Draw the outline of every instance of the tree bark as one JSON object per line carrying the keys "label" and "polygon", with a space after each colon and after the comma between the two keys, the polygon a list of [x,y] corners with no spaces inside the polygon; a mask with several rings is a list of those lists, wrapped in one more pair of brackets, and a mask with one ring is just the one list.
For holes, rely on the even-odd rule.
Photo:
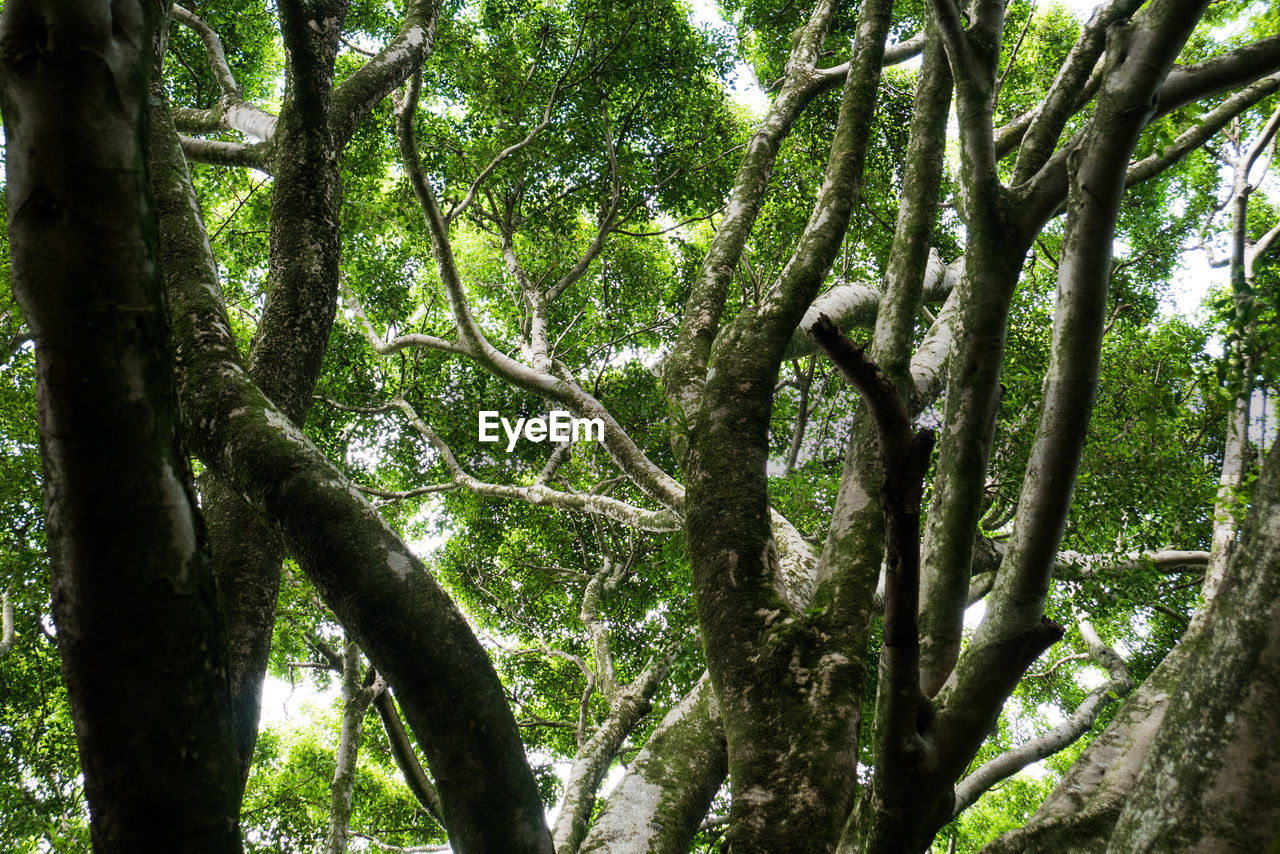
{"label": "tree bark", "polygon": [[[339,230],[342,200],[339,161],[342,149],[361,119],[431,51],[439,2],[418,0],[407,5],[401,30],[381,53],[335,89],[334,71],[338,42],[348,3],[342,0],[305,4],[295,1],[280,3],[281,31],[287,51],[287,93],[278,119],[271,124],[272,158],[265,166],[273,173],[267,298],[249,356],[249,375],[258,386],[299,427],[305,422],[335,316],[341,241]],[[237,744],[243,773],[247,779],[257,734],[262,681],[268,659],[284,549],[277,534],[229,487],[211,473],[201,483],[220,598],[228,621]]]}
{"label": "tree bark", "polygon": [[164,249],[161,260],[178,343],[179,392],[196,453],[280,531],[283,543],[316,586],[323,600],[396,692],[409,723],[425,753],[439,789],[446,824],[454,849],[460,852],[502,851],[550,854],[551,845],[540,798],[500,680],[460,612],[419,561],[357,490],[248,379],[231,338],[214,265],[177,138],[161,98],[152,120],[151,163]]}
{"label": "tree bark", "polygon": [[96,852],[239,852],[237,771],[232,740],[225,635],[179,427],[169,326],[157,266],[156,224],[144,157],[148,87],[155,43],[167,21],[160,3],[144,2],[43,3],[9,0],[1,24],[0,90],[7,142],[7,188],[14,288],[36,341],[38,401],[55,623],[75,725]]}
{"label": "tree bark", "polygon": [[1239,549],[1207,614],[1207,629],[1190,650],[1186,674],[1170,698],[1170,705],[1105,850],[1117,854],[1177,851],[1236,852],[1273,850],[1280,837],[1280,743],[1274,735],[1280,731],[1280,586],[1280,454],[1273,450],[1268,456]]}
{"label": "tree bark", "polygon": [[579,854],[685,854],[727,772],[727,753],[717,705],[709,680],[706,676],[659,724],[589,830]]}
{"label": "tree bark", "polygon": [[[860,652],[829,641],[838,632],[802,615],[787,595],[770,523],[766,465],[768,454],[767,432],[774,385],[787,343],[831,267],[860,189],[868,137],[892,3],[868,2],[860,9],[853,60],[845,85],[825,179],[812,214],[776,286],[756,313],[743,313],[721,333],[688,435],[686,519],[699,619],[711,677],[720,704],[728,746],[732,797],[728,849],[734,851],[830,851],[838,840],[851,804],[856,775],[856,736],[864,674]],[[688,372],[697,359],[670,363],[666,378],[674,412],[696,383],[672,386],[679,369]]]}
{"label": "tree bark", "polygon": [[329,823],[325,854],[343,854],[347,851],[360,740],[362,735],[364,719],[373,700],[386,688],[371,669],[366,675],[362,670],[362,659],[359,647],[349,639],[344,645],[342,660],[342,693],[343,711],[340,729],[339,743],[335,751],[335,768],[331,789],[331,801]]}
{"label": "tree bark", "polygon": [[[255,384],[299,426],[304,423],[335,315],[340,243],[338,231],[341,197],[338,158],[329,127],[329,104],[338,39],[347,3],[329,0],[310,10],[295,0],[280,3],[281,29],[287,50],[287,94],[273,133],[271,232],[266,303],[250,353],[249,373]],[[269,654],[284,549],[277,536],[235,492],[211,473],[202,482],[219,597],[228,622],[237,745],[243,778],[247,780],[257,735],[263,677]]]}

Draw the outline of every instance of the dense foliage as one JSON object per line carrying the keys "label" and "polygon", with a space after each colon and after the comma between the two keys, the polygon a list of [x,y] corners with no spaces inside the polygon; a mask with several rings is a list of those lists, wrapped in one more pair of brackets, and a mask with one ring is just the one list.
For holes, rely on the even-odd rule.
{"label": "dense foliage", "polygon": [[[712,24],[676,0],[448,0],[440,10],[415,109],[403,87],[371,110],[341,153],[341,296],[304,432],[410,544],[461,609],[496,665],[548,815],[564,801],[575,758],[617,714],[618,697],[637,690],[645,707],[604,762],[608,782],[587,801],[590,818],[662,720],[695,688],[706,667],[687,538],[672,505],[601,443],[479,442],[477,413],[494,409],[513,422],[562,408],[563,401],[455,349],[458,306],[397,140],[399,114],[409,108],[422,168],[449,229],[453,265],[476,325],[495,351],[574,382],[605,409],[652,470],[680,476],[691,430],[664,390],[661,363],[675,345],[693,285],[727,209],[736,170],[761,116],[731,90],[753,78],[775,95],[809,10],[776,0],[726,1]],[[970,771],[1063,722],[1110,678],[1090,637],[1120,656],[1134,684],[1147,678],[1188,629],[1200,603],[1206,556],[1171,568],[1151,556],[1212,549],[1216,505],[1241,518],[1275,424],[1280,268],[1261,255],[1250,283],[1196,280],[1229,251],[1231,166],[1260,137],[1279,102],[1272,93],[1241,110],[1225,130],[1126,194],[1116,227],[1098,389],[1045,613],[1068,630],[1021,678]],[[89,827],[68,701],[58,668],[41,510],[33,346],[8,289],[8,243],[0,263],[0,358],[0,583],[13,616],[0,667],[0,848],[17,852],[86,849]],[[344,707],[342,674],[349,636],[300,567],[287,560],[277,606],[268,679],[319,690],[311,714],[266,722],[258,737],[240,819],[246,851],[324,850]],[[1046,388],[1065,225],[1055,218],[1034,238],[1010,306],[966,634],[968,639],[1014,527]],[[811,348],[782,362],[768,422],[768,500],[817,552],[827,540],[849,447],[867,439],[859,396],[829,359]],[[766,312],[825,179],[841,97],[832,86],[816,96],[785,138],[724,305],[724,322]],[[212,163],[192,152],[192,175],[237,346],[249,354],[268,302],[273,179],[267,171]],[[881,283],[895,246],[920,61],[886,67],[867,144],[865,176],[823,290]],[[380,712],[366,704],[350,813],[351,850],[402,850],[447,842],[439,817],[407,781]],[[997,128],[1039,105],[1080,34],[1083,21],[1069,7],[1011,2],[1000,44]],[[217,33],[245,102],[278,112],[285,97],[285,47],[269,4],[203,0],[188,7]],[[939,831],[934,850],[970,852],[1025,822],[1093,736],[1089,735],[993,788]],[[197,133],[194,112],[227,103],[196,30],[173,23],[163,79],[180,130]],[[1178,61],[1199,62],[1280,31],[1280,6],[1236,0],[1213,4]],[[340,86],[400,29],[401,15],[391,4],[356,1],[347,10],[334,74]],[[970,232],[957,209],[964,158],[951,128],[931,245],[943,264],[962,256]],[[1233,93],[1224,91],[1170,112],[1144,132],[1131,159],[1160,157]],[[1280,220],[1270,141],[1248,206],[1247,241],[1263,241]],[[1254,423],[1244,440],[1244,474],[1225,503],[1219,489],[1232,413],[1244,387]],[[860,7],[843,3],[831,23],[819,67],[847,59]],[[727,786],[693,840],[693,850],[717,850],[726,828]],[[924,343],[952,290],[926,288],[910,346]],[[895,4],[890,43],[922,30],[927,4]],[[916,426],[946,429],[941,399],[922,400]],[[854,341],[871,341],[875,307],[843,324]],[[1205,301],[1187,315],[1172,308],[1179,288],[1205,289]],[[939,450],[925,475],[924,514],[931,510]],[[873,679],[882,625],[875,619],[866,656]],[[865,725],[857,753],[872,765],[875,729]],[[222,127],[205,136],[236,145],[253,139]],[[1088,123],[1088,106],[1065,124],[1064,140]],[[1096,733],[1114,717],[1114,702],[1089,722]],[[875,690],[866,691],[864,718],[874,718]]]}

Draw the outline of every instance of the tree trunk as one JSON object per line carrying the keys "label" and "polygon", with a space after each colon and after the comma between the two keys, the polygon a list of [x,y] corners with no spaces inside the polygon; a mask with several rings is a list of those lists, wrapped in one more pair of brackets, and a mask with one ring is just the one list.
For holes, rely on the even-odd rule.
{"label": "tree trunk", "polygon": [[[339,226],[341,199],[338,153],[329,122],[335,56],[347,2],[330,0],[305,10],[294,0],[279,3],[287,60],[288,90],[272,139],[274,150],[267,298],[250,353],[249,374],[266,395],[300,428],[306,419],[335,314],[340,248]],[[239,496],[214,474],[203,478],[212,552],[220,599],[227,618],[231,655],[232,692],[237,744],[243,777],[247,780],[257,734],[262,682],[270,649],[283,549],[278,537]]]}
{"label": "tree trunk", "polygon": [[376,696],[382,693],[384,686],[371,669],[366,676],[362,671],[362,659],[359,647],[349,639],[344,645],[342,661],[342,695],[343,707],[339,743],[335,751],[335,769],[332,784],[329,826],[324,854],[345,854],[348,843],[359,748],[365,716]]}
{"label": "tree trunk", "polygon": [[7,186],[14,289],[36,339],[40,431],[45,471],[44,487],[53,580],[53,611],[77,735],[95,851],[239,852],[237,778],[227,679],[225,634],[179,430],[169,327],[158,274],[155,222],[144,157],[148,86],[154,43],[167,19],[154,2],[43,3],[9,0],[0,27],[4,48],[0,85],[7,142]]}
{"label": "tree trunk", "polygon": [[590,829],[580,849],[581,854],[685,854],[727,773],[726,749],[716,701],[706,676],[672,709],[654,731]]}
{"label": "tree trunk", "polygon": [[451,843],[462,854],[486,851],[551,853],[551,841],[537,790],[503,688],[487,656],[456,607],[417,558],[334,465],[248,380],[232,341],[209,244],[198,216],[190,177],[162,98],[152,121],[151,166],[164,243],[162,264],[178,342],[179,386],[184,418],[192,426],[193,450],[279,529],[285,544],[345,628],[396,692],[436,779]]}
{"label": "tree trunk", "polygon": [[1234,852],[1275,850],[1280,834],[1280,742],[1280,622],[1280,452],[1271,451],[1257,486],[1252,510],[1237,553],[1208,612],[1205,632],[1190,651],[1187,672],[1170,699],[1170,705],[1106,849],[1115,854],[1179,851]]}
{"label": "tree trunk", "polygon": [[860,8],[853,62],[846,81],[825,179],[813,212],[776,287],[755,313],[743,314],[721,333],[688,441],[686,521],[699,618],[711,679],[719,700],[728,748],[732,801],[728,850],[740,852],[829,851],[835,847],[850,809],[856,777],[857,731],[865,672],[861,651],[847,648],[843,631],[806,616],[787,595],[771,526],[766,468],[771,398],[786,345],[831,267],[861,186],[869,130],[892,3],[868,2]]}

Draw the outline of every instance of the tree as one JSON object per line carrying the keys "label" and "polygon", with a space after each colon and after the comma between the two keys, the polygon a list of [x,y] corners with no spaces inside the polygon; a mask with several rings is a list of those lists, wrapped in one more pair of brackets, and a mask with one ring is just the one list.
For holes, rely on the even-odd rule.
{"label": "tree", "polygon": [[[155,8],[138,6],[114,11],[103,3],[80,9],[11,3],[5,12],[3,105],[7,134],[23,141],[6,158],[15,293],[39,350],[37,384],[45,505],[59,646],[79,743],[86,793],[94,809],[93,844],[98,850],[187,849],[199,838],[202,850],[231,850],[239,846],[225,671],[225,641],[185,454],[177,439],[177,403],[169,337],[156,262],[154,217],[147,185],[143,141]],[[12,605],[5,591],[6,634],[12,637]]]}
{"label": "tree", "polygon": [[[386,752],[457,851],[678,851],[723,835],[730,851],[918,851],[1000,780],[1080,739],[1103,715],[1115,715],[1027,826],[992,843],[993,850],[1169,850],[1211,837],[1225,850],[1258,850],[1276,838],[1278,817],[1256,802],[1249,823],[1196,805],[1197,792],[1227,792],[1245,776],[1221,757],[1246,753],[1253,792],[1275,785],[1273,710],[1276,462],[1270,453],[1242,533],[1227,505],[1247,487],[1248,403],[1272,329],[1253,297],[1275,232],[1248,225],[1251,168],[1269,144],[1280,66],[1276,13],[1197,0],[1111,0],[1082,25],[1061,11],[976,3],[725,4],[740,39],[692,28],[681,5],[662,3],[407,3],[399,20],[371,4],[281,0],[277,19],[248,3],[172,7],[173,26],[148,3],[75,10],[6,3],[4,88],[15,293],[40,294],[55,313],[74,305],[24,244],[25,157],[41,122],[66,121],[55,100],[23,101],[30,61],[74,81],[79,104],[107,97],[44,40],[72,23],[122,21],[110,44],[159,45],[157,70],[120,83],[135,122],[104,137],[117,158],[146,159],[151,186],[104,196],[144,200],[117,217],[146,231],[151,203],[159,235],[131,264],[158,263],[168,308],[184,442],[205,469],[198,482],[218,603],[190,643],[137,636],[137,663],[157,667],[148,651],[179,653],[175,676],[207,679],[225,739],[201,755],[232,773],[231,802],[251,783],[261,686],[271,647],[342,673],[344,706],[326,850],[346,847],[360,747],[382,751],[362,723],[371,704],[384,722]],[[1226,129],[1238,152],[1233,354],[1224,401],[1193,354],[1204,332],[1160,318],[1153,295],[1179,258],[1176,240],[1197,231],[1219,182],[1202,149]],[[111,720],[77,696],[70,616],[54,609],[98,846],[106,848],[107,809],[93,777],[128,767],[87,736]],[[529,417],[560,409],[603,426],[600,442],[484,444],[475,434],[478,409]],[[736,49],[772,96],[754,124],[723,93]],[[1033,710],[1048,697],[1072,713],[1061,724],[1012,745],[1007,704]],[[532,770],[525,749],[570,759],[554,828],[544,828],[548,775]],[[451,541],[426,565],[406,540],[426,507]],[[35,303],[25,307],[42,373],[59,346]],[[59,549],[88,535],[49,526],[54,578],[76,579]],[[1071,679],[1086,659],[1106,668],[1104,684],[1086,693]],[[608,769],[643,744],[607,801],[597,802]],[[1168,573],[1206,568],[1202,604]],[[1153,621],[1152,639],[1126,661],[1114,648]],[[170,566],[154,534],[129,539],[145,558]],[[1065,637],[1076,651],[1038,672],[1032,665]],[[98,679],[141,680],[109,662],[92,665]],[[280,592],[285,555],[308,579]],[[1140,489],[1116,471],[1118,459],[1148,474]],[[958,159],[948,157],[948,114],[955,100]],[[234,827],[235,809],[215,799],[209,813]],[[707,818],[727,778],[728,815]],[[978,600],[986,612],[970,635],[964,614]],[[89,358],[130,344],[90,341]],[[113,559],[95,577],[115,579],[126,561]],[[46,428],[46,467],[59,458]],[[170,363],[157,343],[146,364]],[[133,592],[144,616],[160,609]]]}

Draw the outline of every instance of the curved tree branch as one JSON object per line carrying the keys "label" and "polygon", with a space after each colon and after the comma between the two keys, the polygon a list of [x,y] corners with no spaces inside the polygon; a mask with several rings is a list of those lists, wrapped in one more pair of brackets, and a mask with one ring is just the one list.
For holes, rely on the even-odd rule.
{"label": "curved tree branch", "polygon": [[204,44],[209,64],[222,91],[221,107],[209,113],[207,120],[216,120],[216,126],[207,130],[223,129],[237,130],[259,140],[269,140],[274,133],[278,117],[245,101],[242,90],[236,81],[230,68],[219,36],[207,22],[178,4],[173,4],[173,19],[195,32]]}
{"label": "curved tree branch", "polygon": [[379,52],[334,90],[330,114],[330,125],[336,145],[340,149],[348,142],[360,121],[392,91],[403,84],[419,68],[432,51],[441,0],[409,0],[400,30]]}
{"label": "curved tree branch", "polygon": [[639,530],[666,532],[678,530],[682,521],[670,510],[647,510],[630,505],[606,495],[573,493],[554,490],[541,483],[524,486],[483,483],[465,471],[443,439],[426,423],[408,401],[400,397],[392,404],[402,412],[412,425],[435,449],[452,476],[454,484],[479,496],[517,499],[539,506],[547,506],[602,515]]}
{"label": "curved tree branch", "polygon": [[183,152],[191,161],[223,166],[254,168],[267,173],[272,173],[270,150],[266,145],[261,143],[253,145],[187,137],[180,137],[180,142]]}
{"label": "curved tree branch", "polygon": [[1206,551],[1169,550],[1141,552],[1134,551],[1123,555],[1090,555],[1069,551],[1058,552],[1053,573],[1056,580],[1077,580],[1091,578],[1104,574],[1114,574],[1149,569],[1166,574],[1203,571],[1208,565],[1210,553]]}
{"label": "curved tree branch", "polygon": [[[503,688],[485,652],[450,599],[416,557],[346,479],[248,379],[232,340],[208,243],[195,212],[199,209],[170,121],[161,105],[152,115],[152,176],[163,235],[162,267],[179,343],[180,394],[194,450],[279,530],[286,545],[339,620],[397,692],[437,780],[446,821],[456,851],[505,850],[549,854],[551,847],[540,800]],[[491,770],[482,779],[472,771],[477,766]],[[278,477],[262,478],[263,471],[278,472]],[[359,568],[359,584],[353,582],[353,568]]]}

